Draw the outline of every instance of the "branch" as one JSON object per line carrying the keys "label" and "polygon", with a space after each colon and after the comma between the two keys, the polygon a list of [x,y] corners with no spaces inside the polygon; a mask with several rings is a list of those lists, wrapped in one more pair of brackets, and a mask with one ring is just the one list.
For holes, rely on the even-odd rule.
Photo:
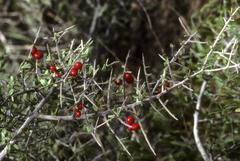
{"label": "branch", "polygon": [[233,17],[237,12],[240,8],[240,7],[237,8],[233,11],[235,12],[233,12],[225,23],[223,27],[219,33],[218,34],[214,42],[210,47],[210,49],[205,58],[204,57],[204,62],[202,68],[203,71],[208,61],[209,57],[212,53],[215,47],[220,39],[221,36],[227,27],[230,22],[231,22]]}
{"label": "branch", "polygon": [[54,90],[54,88],[51,88],[48,93],[46,97],[45,97],[36,105],[34,110],[31,115],[27,117],[23,124],[21,126],[15,133],[13,137],[0,153],[0,161],[3,160],[6,155],[7,155],[8,151],[8,150],[11,146],[12,145],[16,143],[14,142],[18,141],[16,139],[16,137],[20,135],[23,131],[29,124],[32,120],[38,116],[38,112],[43,106],[47,101],[53,92]]}
{"label": "branch", "polygon": [[193,116],[194,118],[194,122],[193,131],[195,142],[199,152],[200,152],[201,155],[204,160],[205,161],[212,161],[212,160],[207,153],[204,148],[199,137],[198,128],[199,116],[199,112],[201,105],[201,99],[206,86],[206,82],[205,80],[202,84],[199,96],[198,95],[197,105],[196,103],[196,108],[195,112]]}
{"label": "branch", "polygon": [[118,141],[124,150],[124,152],[125,150],[127,154],[132,158],[132,157],[126,146],[125,146],[121,140],[114,131],[107,120],[105,116],[104,118],[104,122],[105,120],[106,124],[111,132],[115,137]]}

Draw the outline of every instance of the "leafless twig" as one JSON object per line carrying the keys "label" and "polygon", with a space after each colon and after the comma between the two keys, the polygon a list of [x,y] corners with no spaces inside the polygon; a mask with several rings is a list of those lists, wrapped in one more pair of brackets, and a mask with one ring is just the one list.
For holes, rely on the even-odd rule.
{"label": "leafless twig", "polygon": [[114,131],[107,120],[105,116],[104,119],[108,127],[111,132],[115,137],[123,148],[130,157],[131,157],[131,155],[127,148],[126,147],[121,140]]}
{"label": "leafless twig", "polygon": [[199,113],[201,105],[201,102],[202,96],[206,86],[206,82],[205,80],[202,84],[200,92],[198,96],[197,104],[196,105],[196,109],[193,116],[194,117],[194,121],[193,132],[196,145],[201,155],[204,160],[205,161],[212,161],[212,160],[209,156],[205,150],[199,137],[198,128],[199,117]]}

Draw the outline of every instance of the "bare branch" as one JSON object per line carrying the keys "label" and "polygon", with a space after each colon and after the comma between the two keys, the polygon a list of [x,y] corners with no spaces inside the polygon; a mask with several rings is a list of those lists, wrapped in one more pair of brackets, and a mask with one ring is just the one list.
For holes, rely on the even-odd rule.
{"label": "bare branch", "polygon": [[108,127],[111,132],[115,137],[123,148],[130,157],[131,157],[131,155],[127,148],[126,147],[121,140],[114,131],[107,120],[105,116],[104,119]]}
{"label": "bare branch", "polygon": [[194,121],[193,132],[196,145],[201,155],[204,160],[205,161],[212,161],[212,160],[207,153],[204,148],[199,137],[198,128],[199,117],[199,113],[201,105],[201,102],[202,96],[206,86],[206,82],[205,80],[202,84],[200,92],[198,98],[196,106],[196,108],[195,112],[193,116],[194,117]]}

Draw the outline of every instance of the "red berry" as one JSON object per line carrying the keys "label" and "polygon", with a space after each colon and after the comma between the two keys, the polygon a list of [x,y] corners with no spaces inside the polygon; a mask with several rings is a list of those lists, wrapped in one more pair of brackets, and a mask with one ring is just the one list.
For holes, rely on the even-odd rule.
{"label": "red berry", "polygon": [[61,76],[59,72],[55,72],[55,74],[54,72],[55,78],[60,78]]}
{"label": "red berry", "polygon": [[38,51],[37,50],[34,54],[33,52],[33,57],[37,60],[38,60],[42,59],[43,55],[42,52]]}
{"label": "red berry", "polygon": [[31,53],[33,54],[37,52],[38,51],[36,47],[32,47]]}
{"label": "red berry", "polygon": [[114,81],[116,85],[121,85],[122,84],[122,80],[120,79],[115,79],[115,81]]}
{"label": "red berry", "polygon": [[128,127],[128,131],[133,131],[133,128],[132,127]]}
{"label": "red berry", "polygon": [[49,67],[51,72],[56,72],[56,68],[55,64],[51,64],[50,67]]}
{"label": "red berry", "polygon": [[136,130],[140,129],[140,125],[138,123],[134,123],[133,125],[132,123],[132,130]]}
{"label": "red berry", "polygon": [[75,118],[79,118],[81,115],[81,111],[78,110],[74,112],[74,116]]}
{"label": "red berry", "polygon": [[79,70],[83,69],[82,68],[82,63],[79,61],[78,61],[74,64],[74,68],[78,69]]}
{"label": "red berry", "polygon": [[73,67],[70,71],[70,75],[73,77],[76,77],[78,73],[78,69],[74,68]]}
{"label": "red berry", "polygon": [[84,108],[84,104],[81,100],[81,102],[79,102],[77,106],[78,110],[82,110]]}
{"label": "red berry", "polygon": [[129,71],[128,71],[124,73],[124,79],[127,83],[131,84],[135,81],[134,80],[132,73]]}
{"label": "red berry", "polygon": [[130,126],[131,125],[135,122],[135,118],[133,116],[129,115],[127,118],[127,122]]}

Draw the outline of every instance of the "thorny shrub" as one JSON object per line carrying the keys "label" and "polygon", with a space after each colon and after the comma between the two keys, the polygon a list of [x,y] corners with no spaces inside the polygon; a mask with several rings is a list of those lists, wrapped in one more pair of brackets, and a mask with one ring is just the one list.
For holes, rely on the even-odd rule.
{"label": "thorny shrub", "polygon": [[[110,62],[107,59],[105,64],[99,65],[89,60],[93,43],[91,40],[76,45],[73,39],[67,48],[60,48],[61,38],[70,30],[55,32],[52,39],[56,46],[47,46],[46,50],[42,51],[38,48],[38,33],[32,49],[30,49],[28,59],[21,63],[17,77],[10,77],[8,81],[1,81],[1,107],[0,111],[1,125],[1,142],[2,155],[5,148],[8,154],[7,158],[11,160],[17,159],[22,160],[32,159],[47,160],[57,159],[64,160],[95,160],[104,157],[110,160],[126,160],[132,157],[149,160],[153,160],[155,155],[161,159],[160,154],[165,154],[164,149],[169,147],[161,147],[160,143],[165,144],[166,140],[171,142],[173,152],[179,150],[173,148],[180,147],[185,150],[195,147],[193,136],[191,135],[192,123],[185,121],[184,110],[192,113],[195,109],[199,88],[203,81],[207,81],[207,87],[203,93],[202,104],[203,119],[199,120],[199,126],[200,135],[204,136],[203,144],[210,158],[221,160],[228,159],[228,155],[232,153],[232,149],[239,148],[237,141],[240,137],[234,135],[240,134],[238,130],[232,129],[239,121],[228,118],[226,114],[232,114],[235,109],[238,113],[239,100],[234,98],[238,98],[238,87],[232,86],[232,81],[239,78],[236,74],[239,68],[237,51],[239,36],[230,34],[238,28],[234,20],[239,17],[239,7],[219,22],[221,28],[217,30],[216,34],[211,42],[207,42],[196,33],[189,32],[188,39],[184,41],[181,48],[170,59],[159,54],[159,59],[164,60],[164,68],[159,73],[159,80],[151,75],[151,68],[144,62],[146,58],[142,57],[142,64],[137,73],[133,73],[128,67],[128,60],[131,55],[130,51],[124,64],[118,61]],[[158,124],[166,130],[180,125],[191,131],[186,133],[190,137],[182,137],[184,143],[171,139],[167,133],[157,136],[152,136],[151,132],[160,129],[151,126],[151,121],[163,121],[167,118],[174,120],[173,125],[166,125]],[[187,44],[192,44],[189,56],[185,50]],[[148,155],[140,156],[143,150],[149,151]],[[163,141],[159,142],[154,138],[164,137]],[[115,73],[115,68],[121,68],[121,72]],[[195,153],[190,153],[188,159],[192,159]],[[225,122],[224,127],[214,126]],[[207,130],[203,134],[203,123]],[[227,100],[230,100],[229,106],[225,106]],[[179,158],[184,155],[182,153],[178,153]],[[177,138],[178,130],[173,136]],[[216,134],[216,129],[220,131],[219,135]],[[154,113],[151,118],[148,113]],[[101,75],[108,75],[108,77],[101,77]],[[99,146],[94,148],[88,148],[92,146]],[[226,131],[226,135],[220,135]],[[75,63],[80,62],[80,66]],[[200,155],[195,158],[200,159]],[[165,158],[169,157],[167,153]],[[182,105],[184,108],[178,107]],[[219,149],[219,145],[223,150]]]}

